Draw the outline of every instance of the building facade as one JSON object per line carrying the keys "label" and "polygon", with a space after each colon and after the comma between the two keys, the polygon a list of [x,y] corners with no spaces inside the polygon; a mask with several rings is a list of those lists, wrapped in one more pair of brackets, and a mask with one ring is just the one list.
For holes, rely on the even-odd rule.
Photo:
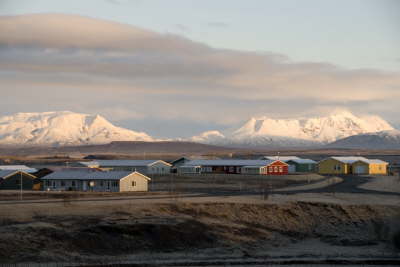
{"label": "building facade", "polygon": [[150,175],[156,175],[169,174],[171,170],[172,165],[164,161],[160,160],[96,160],[98,161],[81,162],[81,164],[90,168],[99,168],[104,170],[123,171],[136,171],[143,174]]}
{"label": "building facade", "polygon": [[300,158],[298,159],[293,159],[286,161],[285,161],[289,166],[289,173],[306,173],[315,172],[316,170],[317,162],[313,160],[309,159],[304,159]]}
{"label": "building facade", "polygon": [[0,170],[0,189],[3,190],[20,190],[21,188],[21,181],[22,183],[22,189],[25,190],[30,190],[34,189],[34,185],[36,178],[36,177],[28,173],[22,171],[12,170]]}
{"label": "building facade", "polygon": [[57,171],[42,178],[43,185],[42,190],[49,191],[78,191],[109,192],[117,192],[148,191],[148,182],[152,179],[138,172],[116,171]]}
{"label": "building facade", "polygon": [[193,160],[186,163],[178,167],[178,173],[183,174],[219,173],[222,174],[247,174],[270,175],[282,175],[288,173],[288,165],[282,161],[274,160],[249,160],[221,159],[216,160]]}
{"label": "building facade", "polygon": [[331,157],[318,162],[318,172],[321,174],[337,174],[350,175],[352,174],[359,175],[363,174],[368,175],[386,175],[388,163],[378,159],[369,159],[362,157]]}

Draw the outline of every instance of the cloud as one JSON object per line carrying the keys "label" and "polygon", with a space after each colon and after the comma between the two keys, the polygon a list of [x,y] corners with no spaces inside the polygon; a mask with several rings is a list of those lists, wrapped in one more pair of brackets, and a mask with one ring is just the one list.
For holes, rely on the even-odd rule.
{"label": "cloud", "polygon": [[[392,100],[400,98],[400,74],[367,69],[349,70],[327,63],[303,62],[292,62],[286,55],[217,49],[176,35],[162,34],[128,25],[78,16],[58,14],[37,14],[31,15],[0,17],[0,42],[0,75],[1,89],[8,99],[0,98],[0,113],[17,111],[60,110],[66,109],[89,113],[98,112],[115,120],[129,120],[144,121],[147,117],[179,122],[198,121],[200,125],[228,125],[255,115],[270,115],[276,117],[293,117],[311,115],[330,108],[343,107],[358,111],[370,110],[398,122],[397,102]],[[180,132],[176,129],[178,137]]]}

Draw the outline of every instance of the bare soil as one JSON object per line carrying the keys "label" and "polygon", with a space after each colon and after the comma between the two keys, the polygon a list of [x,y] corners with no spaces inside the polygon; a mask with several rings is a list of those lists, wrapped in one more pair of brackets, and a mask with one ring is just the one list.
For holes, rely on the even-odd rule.
{"label": "bare soil", "polygon": [[169,259],[180,259],[184,254],[188,258],[202,255],[209,258],[217,258],[223,255],[236,255],[241,258],[262,256],[271,257],[277,256],[282,257],[288,256],[325,258],[342,248],[354,257],[376,257],[383,254],[395,258],[400,256],[400,208],[395,206],[363,205],[343,205],[303,202],[280,204],[210,203],[176,203],[165,204],[131,205],[110,204],[86,211],[82,206],[77,207],[72,204],[61,208],[59,204],[25,207],[19,204],[5,212],[1,211],[0,222],[0,263],[31,262],[109,262],[127,259],[133,261],[139,259],[149,261],[166,254]]}

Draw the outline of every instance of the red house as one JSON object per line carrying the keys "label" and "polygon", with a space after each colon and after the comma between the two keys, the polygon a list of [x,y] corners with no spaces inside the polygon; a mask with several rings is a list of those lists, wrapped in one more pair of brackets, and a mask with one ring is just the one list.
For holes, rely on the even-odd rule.
{"label": "red house", "polygon": [[267,165],[267,175],[287,175],[288,173],[288,164],[279,160],[277,160]]}

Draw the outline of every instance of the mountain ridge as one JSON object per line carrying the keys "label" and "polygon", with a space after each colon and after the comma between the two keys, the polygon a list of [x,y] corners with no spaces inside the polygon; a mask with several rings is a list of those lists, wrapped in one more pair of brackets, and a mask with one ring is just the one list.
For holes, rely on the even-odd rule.
{"label": "mountain ridge", "polygon": [[[192,137],[191,140],[199,140],[205,143],[217,145],[237,145],[256,146],[263,145],[267,146],[286,147],[290,146],[297,147],[309,147],[322,146],[346,137],[373,132],[377,132],[394,129],[388,122],[377,116],[363,116],[358,117],[347,111],[336,112],[324,117],[319,117],[304,119],[273,119],[265,116],[259,117],[252,117],[237,129],[230,132],[224,133],[217,131],[208,131],[197,136]],[[221,138],[214,138],[217,136]]]}
{"label": "mountain ridge", "polygon": [[12,115],[0,117],[0,145],[75,145],[94,144],[105,144],[114,141],[154,141],[154,139],[145,133],[138,132],[115,126],[100,115],[93,115],[78,113],[67,111],[51,111],[39,113],[17,113]]}
{"label": "mountain ridge", "polygon": [[376,149],[400,149],[400,130],[395,129],[393,130],[383,131],[375,133],[370,133],[362,134],[351,136],[338,140],[327,145],[327,147],[334,148],[357,149],[363,148]]}

